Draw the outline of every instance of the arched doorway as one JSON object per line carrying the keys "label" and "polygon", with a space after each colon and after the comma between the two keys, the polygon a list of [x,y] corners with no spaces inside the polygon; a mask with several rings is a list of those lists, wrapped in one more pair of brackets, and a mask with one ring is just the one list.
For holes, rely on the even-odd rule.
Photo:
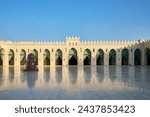
{"label": "arched doorway", "polygon": [[122,52],[122,65],[128,65],[129,55],[128,49],[123,49]]}
{"label": "arched doorway", "polygon": [[3,59],[4,53],[4,49],[1,48],[0,51],[0,66],[3,66]]}
{"label": "arched doorway", "polygon": [[26,53],[24,49],[22,49],[20,53],[20,65],[26,65]]}
{"label": "arched doorway", "polygon": [[97,65],[104,65],[104,53],[102,49],[99,49],[97,52],[96,56],[97,60],[96,59]]}
{"label": "arched doorway", "polygon": [[47,49],[46,48],[43,55],[44,59],[44,65],[50,65],[50,51]]}
{"label": "arched doorway", "polygon": [[136,49],[134,52],[134,64],[136,65],[140,65],[141,63],[141,54],[140,49]]}
{"label": "arched doorway", "polygon": [[84,52],[84,65],[91,65],[91,51],[88,49],[87,48]]}
{"label": "arched doorway", "polygon": [[10,48],[9,55],[9,65],[14,65],[14,51],[11,49]]}
{"label": "arched doorway", "polygon": [[146,48],[145,51],[145,53],[146,65],[150,65],[150,49],[148,48]]}
{"label": "arched doorway", "polygon": [[33,51],[33,53],[35,56],[36,60],[35,64],[38,65],[38,52],[35,48]]}
{"label": "arched doorway", "polygon": [[77,65],[77,53],[76,49],[72,48],[71,48],[69,52],[69,65]]}
{"label": "arched doorway", "polygon": [[114,49],[111,49],[109,53],[109,65],[116,65],[116,53]]}
{"label": "arched doorway", "polygon": [[55,54],[56,64],[57,65],[62,65],[62,51],[59,49],[58,48]]}

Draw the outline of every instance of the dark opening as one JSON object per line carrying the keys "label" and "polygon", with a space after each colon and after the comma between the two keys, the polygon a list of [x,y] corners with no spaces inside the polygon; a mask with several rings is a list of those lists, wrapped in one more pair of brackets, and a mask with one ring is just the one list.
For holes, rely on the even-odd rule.
{"label": "dark opening", "polygon": [[90,59],[87,57],[84,59],[84,65],[90,65],[91,63]]}
{"label": "dark opening", "polygon": [[116,54],[114,50],[111,50],[109,54],[109,65],[115,65],[116,63]]}
{"label": "dark opening", "polygon": [[150,65],[150,49],[147,49],[146,55],[147,65]]}
{"label": "dark opening", "polygon": [[0,66],[3,66],[3,61],[1,55],[0,58]]}
{"label": "dark opening", "polygon": [[62,65],[62,60],[60,56],[56,59],[56,65]]}
{"label": "dark opening", "polygon": [[77,65],[77,60],[74,55],[70,58],[69,63],[69,65]]}
{"label": "dark opening", "polygon": [[128,65],[128,50],[126,49],[125,48],[122,52],[122,65]]}
{"label": "dark opening", "polygon": [[26,57],[24,56],[22,60],[20,62],[21,65],[26,65]]}
{"label": "dark opening", "polygon": [[50,65],[50,59],[47,55],[46,58],[44,60],[44,65]]}
{"label": "dark opening", "polygon": [[134,53],[134,64],[136,65],[140,65],[141,63],[141,54],[139,49],[136,49]]}

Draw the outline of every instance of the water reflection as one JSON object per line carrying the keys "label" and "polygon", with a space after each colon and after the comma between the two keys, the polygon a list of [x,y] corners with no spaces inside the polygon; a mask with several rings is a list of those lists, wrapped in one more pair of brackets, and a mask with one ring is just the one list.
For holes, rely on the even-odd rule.
{"label": "water reflection", "polygon": [[[69,67],[69,80],[72,85],[76,84],[77,80],[78,73],[77,68],[78,67]],[[68,77],[67,75],[66,78]]]}
{"label": "water reflection", "polygon": [[84,67],[84,79],[85,83],[90,83],[91,81],[91,67],[86,67],[88,66]]}
{"label": "water reflection", "polygon": [[[21,95],[25,93],[28,98],[31,99],[28,90],[32,89],[32,99],[44,99],[43,95],[47,96],[46,100],[47,99],[57,99],[59,96],[59,99],[150,99],[150,67],[146,66],[137,67],[129,66],[104,66],[106,67],[101,66],[93,67],[88,66],[84,67],[75,66],[71,67],[41,67],[38,72],[23,72],[23,68],[17,67],[0,67],[0,99],[25,99]],[[54,98],[49,94],[53,94]],[[12,98],[9,98],[11,94]],[[113,92],[113,96],[111,95]]]}
{"label": "water reflection", "polygon": [[30,88],[34,88],[35,86],[35,84],[38,79],[38,74],[35,70],[34,72],[23,72],[23,73],[25,77],[24,78],[27,83],[27,86]]}
{"label": "water reflection", "polygon": [[62,67],[56,67],[55,70],[56,68],[55,72],[56,76],[56,80],[58,84],[62,82]]}

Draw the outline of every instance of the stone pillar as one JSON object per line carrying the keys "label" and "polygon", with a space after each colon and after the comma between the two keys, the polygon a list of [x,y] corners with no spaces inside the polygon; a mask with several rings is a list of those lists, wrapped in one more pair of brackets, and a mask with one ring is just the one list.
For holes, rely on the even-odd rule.
{"label": "stone pillar", "polygon": [[39,52],[38,53],[38,66],[43,66],[44,64],[44,60],[43,59],[44,55],[43,57],[43,51]]}
{"label": "stone pillar", "polygon": [[94,52],[96,51],[92,52],[91,59],[91,65],[96,65],[96,52]]}
{"label": "stone pillar", "polygon": [[20,54],[18,49],[16,49],[14,53],[14,66],[20,66]]}
{"label": "stone pillar", "polygon": [[120,65],[118,66],[122,65],[122,50],[120,48],[118,52],[118,50],[116,50],[116,65]]}
{"label": "stone pillar", "polygon": [[109,65],[109,53],[108,52],[104,52],[104,65]]}
{"label": "stone pillar", "polygon": [[68,51],[66,47],[64,52],[63,50],[63,54],[62,52],[63,56],[62,63],[63,66],[67,66],[68,64],[68,60],[69,62],[68,57]]}
{"label": "stone pillar", "polygon": [[51,63],[50,64],[51,66],[55,66],[55,53],[54,48],[51,52],[50,61]]}
{"label": "stone pillar", "polygon": [[134,65],[134,49],[130,48],[132,49],[129,49],[129,65]]}
{"label": "stone pillar", "polygon": [[3,66],[8,66],[9,64],[8,51],[9,50],[5,50],[5,53],[3,57]]}
{"label": "stone pillar", "polygon": [[81,51],[78,51],[78,65],[83,66],[84,65],[83,54]]}

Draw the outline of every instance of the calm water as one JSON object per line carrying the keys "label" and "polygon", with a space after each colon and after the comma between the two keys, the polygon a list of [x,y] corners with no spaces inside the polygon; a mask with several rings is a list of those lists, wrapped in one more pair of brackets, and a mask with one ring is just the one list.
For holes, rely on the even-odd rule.
{"label": "calm water", "polygon": [[0,99],[101,99],[150,99],[150,67],[146,66],[135,67],[129,66],[122,66],[124,67],[116,66],[107,66],[103,67],[51,67],[39,68],[39,72],[22,72],[23,68],[15,67],[0,67]]}

